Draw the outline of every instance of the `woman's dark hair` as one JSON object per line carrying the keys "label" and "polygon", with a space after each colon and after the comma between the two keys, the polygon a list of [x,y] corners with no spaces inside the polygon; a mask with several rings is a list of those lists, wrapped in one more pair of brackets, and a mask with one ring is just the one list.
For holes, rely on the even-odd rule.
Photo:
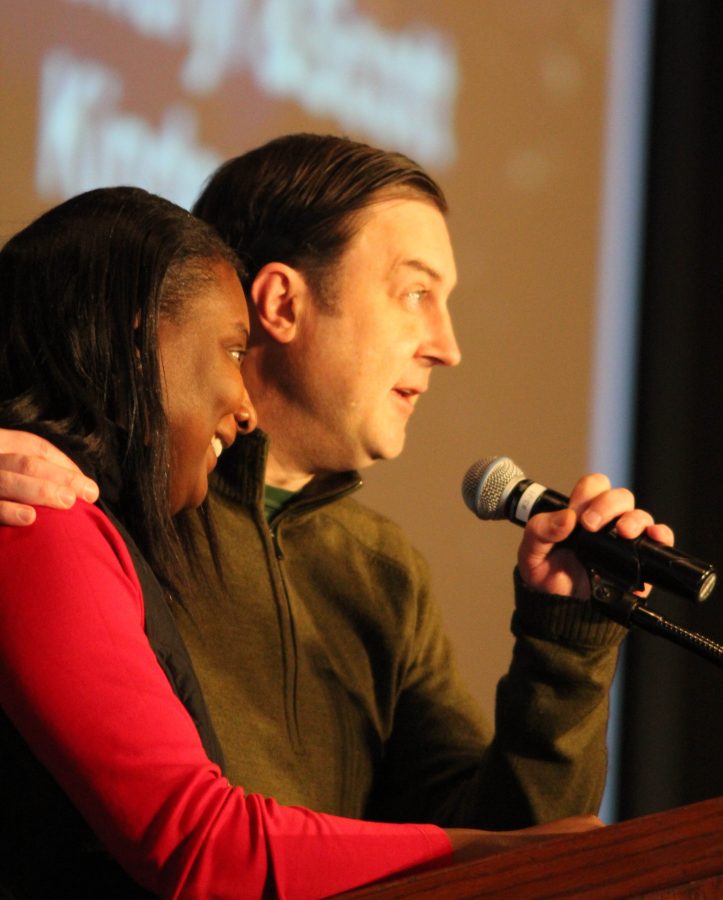
{"label": "woman's dark hair", "polygon": [[117,512],[164,584],[174,589],[180,552],[188,541],[188,529],[171,518],[169,507],[169,438],[162,400],[162,387],[158,351],[158,318],[179,318],[198,289],[214,279],[208,263],[226,261],[241,274],[237,257],[210,227],[174,204],[138,188],[120,187],[89,191],[54,207],[9,240],[0,251],[0,425],[35,431],[67,451],[89,475],[118,480]]}
{"label": "woman's dark hair", "polygon": [[305,273],[320,304],[332,310],[333,302],[325,286],[349,241],[354,235],[359,212],[381,199],[398,198],[420,199],[432,203],[443,213],[447,213],[447,203],[441,188],[418,164],[402,154],[388,152],[338,136],[300,133],[281,137],[221,165],[211,177],[193,208],[195,215],[212,224],[241,258],[247,275],[242,285],[247,292],[260,269],[270,261],[284,262]]}

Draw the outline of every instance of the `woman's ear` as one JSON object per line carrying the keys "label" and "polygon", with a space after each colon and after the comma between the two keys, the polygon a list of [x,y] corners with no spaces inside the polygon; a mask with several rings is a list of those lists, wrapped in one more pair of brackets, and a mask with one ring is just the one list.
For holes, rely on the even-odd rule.
{"label": "woman's ear", "polygon": [[288,343],[295,337],[301,311],[309,293],[304,277],[298,270],[283,263],[270,262],[259,271],[251,285],[251,301],[254,307],[259,324],[269,336],[281,343]]}

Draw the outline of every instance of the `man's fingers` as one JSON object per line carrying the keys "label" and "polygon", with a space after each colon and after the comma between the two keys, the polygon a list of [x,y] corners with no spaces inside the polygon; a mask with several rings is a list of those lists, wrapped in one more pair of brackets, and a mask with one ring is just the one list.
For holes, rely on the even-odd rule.
{"label": "man's fingers", "polygon": [[[614,488],[606,491],[574,507],[580,516],[582,526],[593,532],[615,519],[632,512],[634,505],[634,496],[627,488]],[[652,517],[648,516],[648,521],[652,523]],[[638,512],[643,513],[640,509]]]}
{"label": "man's fingers", "polygon": [[572,531],[576,523],[576,516],[570,508],[554,512],[538,514],[530,520],[525,530],[524,537],[530,540],[531,544],[539,544],[545,546],[549,550],[549,545],[566,539]]}
{"label": "man's fingers", "polygon": [[656,523],[647,527],[646,532],[648,537],[662,544],[673,547],[675,540],[674,530],[664,523]]}
{"label": "man's fingers", "polygon": [[571,553],[565,554],[560,551],[552,553],[558,543],[569,536],[576,523],[576,516],[570,508],[552,513],[542,513],[530,519],[525,528],[518,552],[518,566],[523,580],[530,586],[545,590],[550,593],[568,594],[574,585],[574,579],[567,570],[567,561]]}
{"label": "man's fingers", "polygon": [[98,497],[98,488],[95,483],[81,474],[61,468],[54,464],[35,458],[30,463],[19,465],[20,471],[14,470],[7,465],[9,457],[0,457],[0,484],[0,499],[18,504],[29,504],[62,508],[70,508],[79,497],[88,502],[94,502]]}
{"label": "man's fingers", "polygon": [[[656,523],[649,512],[636,508],[634,495],[625,488],[611,488],[607,475],[591,474],[580,478],[570,494],[570,508],[552,513],[541,513],[532,517],[526,525],[518,554],[518,567],[523,580],[531,587],[550,593],[575,596],[585,599],[589,596],[590,584],[588,572],[572,550],[560,545],[571,533],[576,524],[590,532],[596,532],[607,526],[613,527],[621,538],[633,540],[644,534],[653,540],[668,545],[673,545],[674,534],[667,525]],[[643,595],[651,590],[647,585]]]}
{"label": "man's fingers", "polygon": [[47,442],[31,434],[0,429],[0,443],[5,450],[10,446],[24,448],[35,455],[27,455],[23,452],[0,452],[0,524],[12,526],[28,525],[35,521],[36,513],[32,506],[43,506],[64,509],[70,508],[79,497],[88,502],[95,502],[98,498],[98,486],[88,478],[63,454]]}
{"label": "man's fingers", "polygon": [[27,432],[0,428],[0,457],[7,455],[12,455],[31,458],[38,457],[66,469],[80,473],[78,466],[68,457],[50,442],[37,435]]}
{"label": "man's fingers", "polygon": [[36,513],[33,507],[7,501],[0,500],[0,525],[15,526],[19,526],[30,525],[35,521]]}
{"label": "man's fingers", "polygon": [[574,486],[570,494],[570,506],[578,512],[585,508],[591,501],[607,493],[611,490],[610,482],[608,477],[600,473],[592,473],[584,476],[579,479]]}

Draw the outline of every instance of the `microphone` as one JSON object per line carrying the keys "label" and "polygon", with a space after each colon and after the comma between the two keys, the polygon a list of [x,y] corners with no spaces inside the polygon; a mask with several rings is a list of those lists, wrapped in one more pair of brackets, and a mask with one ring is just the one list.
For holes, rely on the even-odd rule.
{"label": "microphone", "polygon": [[[597,532],[590,532],[578,525],[561,545],[571,548],[585,566],[625,586],[625,590],[641,590],[644,582],[701,602],[709,597],[715,585],[717,576],[713,565],[694,558],[676,549],[654,541],[644,535],[632,540],[621,538],[614,530],[614,522]],[[506,518],[522,527],[533,514],[567,509],[570,499],[527,478],[514,462],[505,456],[482,458],[469,468],[463,479],[462,492],[465,503],[478,518],[491,520]]]}

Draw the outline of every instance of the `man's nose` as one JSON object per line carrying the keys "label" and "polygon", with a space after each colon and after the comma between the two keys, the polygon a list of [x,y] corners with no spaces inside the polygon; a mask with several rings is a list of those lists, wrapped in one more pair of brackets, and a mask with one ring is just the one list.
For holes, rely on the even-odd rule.
{"label": "man's nose", "polygon": [[429,324],[429,338],[423,355],[432,359],[434,363],[446,366],[457,366],[461,360],[461,352],[458,346],[449,312],[445,309],[436,312]]}

